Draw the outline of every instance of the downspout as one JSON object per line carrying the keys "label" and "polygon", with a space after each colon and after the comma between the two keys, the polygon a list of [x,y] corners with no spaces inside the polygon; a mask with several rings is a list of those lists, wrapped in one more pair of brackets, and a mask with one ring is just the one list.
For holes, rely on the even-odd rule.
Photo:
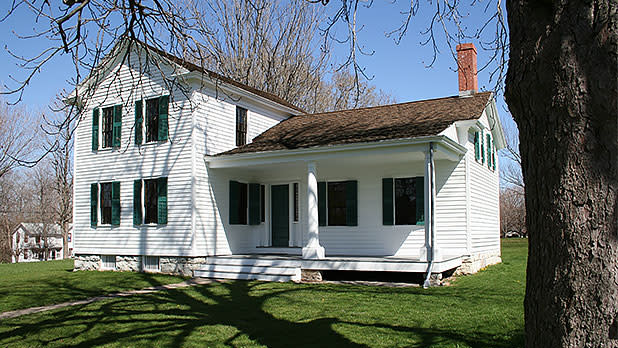
{"label": "downspout", "polygon": [[434,151],[434,146],[433,142],[429,142],[429,162],[430,167],[429,184],[429,221],[430,237],[429,244],[430,248],[429,259],[429,264],[425,281],[424,280],[423,288],[427,288],[430,287],[430,279],[433,267],[435,256],[435,226],[434,222],[435,194],[435,174]]}

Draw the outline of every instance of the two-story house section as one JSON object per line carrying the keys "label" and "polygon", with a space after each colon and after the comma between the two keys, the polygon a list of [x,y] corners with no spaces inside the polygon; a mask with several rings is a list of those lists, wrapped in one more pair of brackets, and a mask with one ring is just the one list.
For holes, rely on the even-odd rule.
{"label": "two-story house section", "polygon": [[67,101],[78,106],[82,112],[75,139],[74,239],[77,269],[144,270],[220,278],[277,280],[300,280],[301,273],[312,277],[324,270],[392,271],[438,273],[457,268],[469,272],[499,261],[498,159],[495,152],[504,146],[504,138],[492,93],[476,91],[476,51],[471,44],[460,45],[460,93],[456,96],[398,104],[309,115],[284,100],[203,69],[171,55],[151,48],[146,58],[145,44],[122,40]]}

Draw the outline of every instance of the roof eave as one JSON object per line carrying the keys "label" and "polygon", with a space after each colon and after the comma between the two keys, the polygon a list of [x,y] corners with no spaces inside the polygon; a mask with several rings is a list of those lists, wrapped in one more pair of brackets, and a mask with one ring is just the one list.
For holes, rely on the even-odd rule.
{"label": "roof eave", "polygon": [[322,155],[327,155],[338,152],[340,153],[350,151],[384,149],[395,147],[428,144],[433,142],[438,144],[440,149],[452,160],[457,160],[466,153],[467,149],[463,146],[446,136],[442,135],[435,135],[410,138],[405,138],[368,142],[320,146],[304,148],[242,153],[225,155],[213,156],[205,155],[204,159],[209,168],[229,168],[246,166],[249,162],[262,164],[267,163],[272,163],[291,162],[309,159],[306,157],[318,158]]}

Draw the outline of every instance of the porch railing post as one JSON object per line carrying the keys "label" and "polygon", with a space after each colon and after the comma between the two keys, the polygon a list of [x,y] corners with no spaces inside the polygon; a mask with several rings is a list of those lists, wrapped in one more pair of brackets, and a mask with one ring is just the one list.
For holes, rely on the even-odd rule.
{"label": "porch railing post", "polygon": [[308,201],[307,207],[308,211],[307,218],[307,245],[302,248],[302,255],[303,259],[321,259],[325,257],[324,249],[319,242],[319,224],[318,201],[318,188],[316,176],[316,166],[315,162],[309,162],[307,169],[307,197]]}

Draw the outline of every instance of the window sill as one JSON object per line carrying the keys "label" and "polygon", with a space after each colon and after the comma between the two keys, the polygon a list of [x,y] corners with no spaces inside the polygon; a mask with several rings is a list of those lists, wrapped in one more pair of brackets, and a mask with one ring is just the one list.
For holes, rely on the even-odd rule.
{"label": "window sill", "polygon": [[102,153],[118,151],[121,148],[119,147],[107,147],[103,148],[100,148],[96,150],[92,151],[93,152],[98,153]]}
{"label": "window sill", "polygon": [[168,143],[168,140],[162,140],[164,141],[159,141],[145,142],[141,144],[133,144],[139,147],[147,147],[156,146],[162,144]]}

